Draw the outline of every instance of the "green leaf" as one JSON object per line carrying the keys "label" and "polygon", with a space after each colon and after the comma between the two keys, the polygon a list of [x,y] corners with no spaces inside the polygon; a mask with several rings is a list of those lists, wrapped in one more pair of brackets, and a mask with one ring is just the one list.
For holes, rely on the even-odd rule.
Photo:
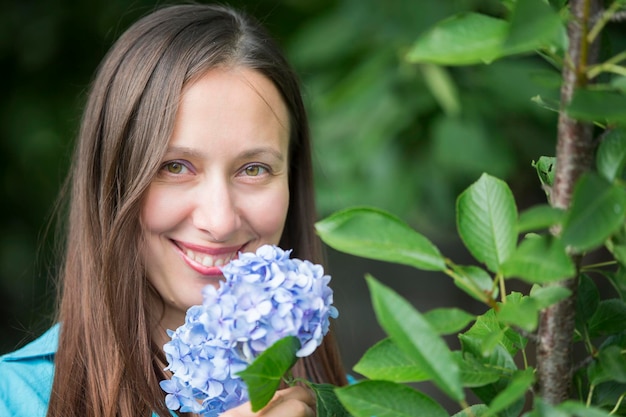
{"label": "green leaf", "polygon": [[603,176],[607,181],[612,182],[621,176],[626,160],[626,129],[613,129],[604,134],[596,154],[596,163],[599,174]]}
{"label": "green leaf", "polygon": [[546,235],[547,236],[529,237],[523,240],[513,254],[502,266],[502,273],[507,278],[515,277],[530,283],[545,283],[554,282],[574,276],[576,270],[571,258],[567,255],[564,244],[557,238]]}
{"label": "green leaf", "polygon": [[595,174],[585,174],[580,178],[575,186],[569,211],[563,223],[563,228],[561,237],[564,243],[580,253],[600,246],[606,239],[623,225],[626,212],[626,193],[623,188],[609,183]]}
{"label": "green leaf", "polygon": [[589,331],[591,336],[605,335],[618,333],[624,330],[626,319],[626,304],[620,299],[610,299],[608,300],[602,300],[599,304],[597,309],[589,322]]}
{"label": "green leaf", "polygon": [[487,268],[494,272],[498,272],[501,266],[515,250],[517,235],[515,230],[517,221],[517,211],[512,193],[506,183],[487,174],[484,174],[458,197],[456,206],[458,231],[465,245],[476,259],[486,264]]}
{"label": "green leaf", "polygon": [[539,158],[537,162],[533,161],[532,165],[536,170],[541,183],[545,187],[549,187],[553,186],[556,169],[556,157],[551,157],[543,156]]}
{"label": "green leaf", "polygon": [[[624,406],[622,397],[626,391],[626,384],[613,381],[607,381],[609,382],[602,383],[595,387],[594,393],[594,405],[598,407],[610,407],[611,410],[621,398],[622,399],[622,403],[616,414],[611,414],[611,416],[619,415],[623,416],[626,409]],[[585,414],[581,413],[576,416],[584,417],[598,415],[596,414]]]}
{"label": "green leaf", "polygon": [[523,415],[526,417],[571,417],[571,415],[565,411],[559,410],[554,406],[542,399],[541,397],[535,396],[533,400],[533,409],[528,413]]}
{"label": "green leaf", "polygon": [[407,61],[415,63],[423,62],[443,65],[468,65],[491,62],[502,55],[502,44],[507,35],[508,22],[477,13],[466,13],[457,15],[439,22],[436,26],[419,38],[406,55]]}
{"label": "green leaf", "polygon": [[351,417],[349,413],[340,402],[335,392],[335,386],[331,384],[318,384],[307,382],[307,385],[312,389],[316,396],[316,416],[321,417]]}
{"label": "green leaf", "polygon": [[[507,298],[507,303],[499,304],[500,308],[497,314],[497,318],[504,323],[515,325],[527,331],[531,332],[537,329],[539,311],[553,304],[566,298],[571,295],[571,291],[565,288],[559,287],[547,287],[545,288],[534,288],[530,296],[522,296],[518,293],[511,293]],[[514,297],[516,294],[521,297]]]}
{"label": "green leaf", "polygon": [[437,308],[424,313],[423,316],[430,324],[437,333],[441,335],[453,334],[458,332],[465,328],[468,324],[474,320],[475,316],[468,313],[458,308]]}
{"label": "green leaf", "polygon": [[546,204],[542,204],[530,208],[520,213],[517,226],[517,233],[523,233],[531,231],[536,231],[548,228],[561,222],[565,213],[562,209],[555,208]]}
{"label": "green leaf", "polygon": [[252,410],[256,412],[268,404],[279,387],[281,381],[286,372],[294,365],[297,359],[296,353],[300,348],[300,343],[297,337],[293,336],[288,336],[276,342],[255,359],[245,370],[237,373],[243,380],[246,384],[248,389]]}
{"label": "green leaf", "polygon": [[497,314],[499,320],[504,323],[517,326],[520,328],[530,332],[534,331],[537,327],[539,309],[534,301],[528,297],[523,297],[516,301],[509,300],[506,304],[500,304],[500,309]]}
{"label": "green leaf", "polygon": [[519,371],[514,374],[513,378],[508,386],[493,399],[489,405],[489,410],[488,415],[495,415],[513,404],[524,396],[534,381],[534,373],[532,368],[529,368],[523,371]]}
{"label": "green leaf", "polygon": [[572,294],[571,290],[560,286],[549,286],[543,287],[535,285],[531,289],[530,293],[530,297],[536,304],[539,309],[543,309],[550,306],[571,296]]}
{"label": "green leaf", "polygon": [[[496,314],[493,309],[491,309],[476,319],[472,327],[466,332],[462,336],[466,338],[471,338],[472,346],[478,347],[478,350],[474,349],[472,352],[478,356],[488,357],[493,349],[485,349],[485,342],[488,341],[490,336],[496,336],[496,345],[501,345],[511,357],[517,353],[519,349],[523,348],[527,341],[514,330],[507,328],[497,319]],[[515,364],[511,361],[512,369],[516,369]],[[497,365],[502,368],[504,365],[500,363]]]}
{"label": "green leaf", "polygon": [[[504,44],[505,49],[511,51],[529,51],[548,47],[552,43],[559,38],[563,31],[563,27],[559,15],[547,4],[541,0],[526,0],[522,1],[517,1],[511,17],[509,32]],[[562,45],[558,45],[558,49],[562,49]]]}
{"label": "green leaf", "polygon": [[608,251],[614,256],[615,260],[621,264],[622,266],[626,265],[626,240],[624,235],[625,230],[622,227],[617,233],[612,236],[605,242],[605,246]]}
{"label": "green leaf", "polygon": [[367,281],[371,294],[373,307],[379,323],[399,348],[408,356],[415,360],[429,376],[437,386],[453,399],[459,401],[464,398],[458,367],[456,363],[452,358],[452,354],[447,346],[425,318],[403,298],[389,288],[380,283],[369,275]]}
{"label": "green leaf", "polygon": [[392,340],[387,338],[377,343],[368,349],[354,367],[354,370],[370,379],[384,380],[401,383],[404,382],[416,382],[428,380],[429,376],[411,357],[407,355],[401,350],[397,346]]}
{"label": "green leaf", "polygon": [[605,123],[614,123],[623,125],[626,121],[626,95],[613,91],[577,89],[566,111],[572,117],[584,121]]}
{"label": "green leaf", "polygon": [[626,383],[626,353],[622,347],[615,345],[611,345],[601,349],[597,357],[597,364],[602,370],[601,374],[605,377],[600,379],[598,378],[591,379],[591,382],[596,385],[601,382],[612,380],[622,383]]}
{"label": "green leaf", "polygon": [[453,269],[455,273],[454,278],[455,285],[472,297],[484,303],[488,303],[489,299],[492,298],[497,297],[497,287],[494,289],[493,281],[490,275],[482,268],[475,266],[464,266],[454,265]]}
{"label": "green leaf", "polygon": [[431,398],[407,386],[385,381],[365,381],[335,389],[337,396],[342,403],[354,417],[413,417],[418,416],[441,417],[448,417],[447,411]]}
{"label": "green leaf", "polygon": [[490,366],[486,366],[471,353],[464,353],[457,351],[454,354],[461,371],[461,377],[464,387],[478,387],[494,383],[503,377],[503,373],[496,368]]}
{"label": "green leaf", "polygon": [[462,410],[452,416],[453,417],[482,417],[486,416],[488,411],[488,407],[484,404],[476,404],[471,406],[467,409]]}
{"label": "green leaf", "polygon": [[316,224],[317,231],[323,241],[333,248],[346,253],[367,258],[403,264],[426,270],[442,270],[446,268],[444,259],[437,248],[427,239],[398,218],[384,211],[371,208],[351,208],[334,214]]}
{"label": "green leaf", "polygon": [[586,274],[581,274],[577,290],[576,305],[576,327],[581,334],[587,334],[587,326],[589,321],[595,312],[599,304],[600,300],[599,292],[593,280]]}
{"label": "green leaf", "polygon": [[622,266],[614,273],[609,272],[605,274],[609,280],[620,296],[623,301],[626,301],[626,269]]}
{"label": "green leaf", "polygon": [[557,406],[557,410],[558,409],[579,417],[609,417],[612,415],[610,413],[604,410],[594,407],[583,404],[584,403],[568,400]]}
{"label": "green leaf", "polygon": [[424,82],[435,99],[447,115],[451,116],[455,116],[460,112],[461,108],[458,91],[453,79],[445,68],[437,65],[429,64],[424,64],[420,66],[423,76]]}

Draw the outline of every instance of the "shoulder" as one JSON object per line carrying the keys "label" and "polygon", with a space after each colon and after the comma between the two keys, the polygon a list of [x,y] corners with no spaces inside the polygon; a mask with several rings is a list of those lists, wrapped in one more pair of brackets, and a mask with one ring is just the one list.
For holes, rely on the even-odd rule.
{"label": "shoulder", "polygon": [[58,323],[37,339],[20,349],[10,353],[0,356],[0,416],[45,416],[51,389],[54,372],[54,357],[58,343],[59,326]]}

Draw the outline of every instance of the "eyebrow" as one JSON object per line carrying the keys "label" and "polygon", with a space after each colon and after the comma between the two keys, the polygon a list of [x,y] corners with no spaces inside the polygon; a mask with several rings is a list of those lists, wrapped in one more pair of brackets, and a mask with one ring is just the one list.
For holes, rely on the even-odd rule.
{"label": "eyebrow", "polygon": [[[264,154],[270,154],[282,162],[286,159],[283,153],[271,147],[264,147],[253,148],[245,151],[238,155],[238,158],[245,159],[252,158]],[[173,146],[167,148],[166,154],[174,153],[175,154],[179,154],[185,157],[198,158],[203,158],[207,156],[206,153],[193,148],[178,146]]]}

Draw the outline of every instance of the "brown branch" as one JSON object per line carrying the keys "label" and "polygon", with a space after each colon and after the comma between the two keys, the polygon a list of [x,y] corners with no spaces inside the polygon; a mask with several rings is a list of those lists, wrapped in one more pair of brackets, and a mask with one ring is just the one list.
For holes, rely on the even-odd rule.
{"label": "brown branch", "polygon": [[[570,102],[576,88],[585,86],[588,80],[585,74],[586,68],[596,60],[597,44],[591,49],[587,41],[587,34],[591,25],[590,16],[595,16],[600,8],[600,0],[570,0],[570,6],[572,17],[567,29],[569,41],[568,49],[563,70],[563,83],[561,89],[561,110],[558,123],[557,158],[555,178],[550,197],[552,206],[565,209],[569,207],[574,185],[581,174],[590,168],[593,154],[592,125],[571,119],[563,110]],[[556,284],[572,291],[572,296],[544,310],[541,315],[538,333],[537,356],[538,390],[541,396],[550,404],[557,404],[568,398],[573,370],[572,357],[572,342],[575,325],[575,301],[578,277],[574,277]]]}

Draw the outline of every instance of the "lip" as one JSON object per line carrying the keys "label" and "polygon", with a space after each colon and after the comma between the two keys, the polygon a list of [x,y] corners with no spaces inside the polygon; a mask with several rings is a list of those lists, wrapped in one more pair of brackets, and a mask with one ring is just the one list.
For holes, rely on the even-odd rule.
{"label": "lip", "polygon": [[172,243],[175,249],[186,264],[201,275],[209,277],[222,277],[221,266],[206,266],[187,256],[186,251],[190,250],[198,254],[203,254],[211,256],[217,256],[227,254],[235,254],[231,259],[236,259],[239,253],[246,245],[214,248],[181,241],[171,240]]}

